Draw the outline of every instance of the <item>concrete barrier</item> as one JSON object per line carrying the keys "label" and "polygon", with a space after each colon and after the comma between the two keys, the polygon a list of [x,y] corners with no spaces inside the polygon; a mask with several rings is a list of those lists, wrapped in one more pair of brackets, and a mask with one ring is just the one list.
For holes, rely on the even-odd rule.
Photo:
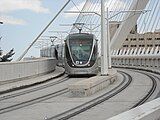
{"label": "concrete barrier", "polygon": [[158,98],[154,100],[144,104],[135,108],[120,114],[111,118],[110,118],[106,120],[160,120],[160,98]]}
{"label": "concrete barrier", "polygon": [[55,70],[55,65],[56,67],[57,60],[53,58],[44,58],[42,59],[34,60],[18,62],[10,62],[0,63],[0,82],[5,81],[15,80],[20,79],[24,79],[30,77],[37,76],[39,75],[48,73],[54,70]]}
{"label": "concrete barrier", "polygon": [[141,57],[137,58],[139,57],[136,58],[136,56],[115,56],[113,57],[112,58],[112,66],[119,67],[124,67],[137,68],[141,69],[154,71],[157,72],[159,71],[160,73],[160,61],[159,63],[160,59],[158,55],[157,58],[151,57],[147,57],[149,56],[145,57],[145,56]]}
{"label": "concrete barrier", "polygon": [[152,48],[139,48],[137,51],[137,48],[133,49],[134,48],[123,49],[113,50],[112,53],[112,65],[118,67],[131,67],[144,69],[148,69],[154,71],[160,71],[160,48],[158,47],[154,48],[154,47]]}
{"label": "concrete barrier", "polygon": [[117,78],[117,71],[113,70],[110,71],[108,76],[97,76],[82,80],[75,83],[70,84],[68,87],[69,90],[72,95],[72,96],[77,97],[82,97],[91,95],[103,89],[114,82]]}

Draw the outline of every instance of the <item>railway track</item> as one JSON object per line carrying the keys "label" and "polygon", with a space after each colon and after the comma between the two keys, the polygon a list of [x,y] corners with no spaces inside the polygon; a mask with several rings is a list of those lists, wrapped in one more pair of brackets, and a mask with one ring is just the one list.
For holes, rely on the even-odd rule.
{"label": "railway track", "polygon": [[137,72],[145,75],[149,77],[152,81],[152,86],[148,93],[139,101],[134,105],[131,109],[143,104],[144,103],[148,100],[155,91],[157,86],[157,83],[155,78],[159,79],[160,80],[160,78],[157,77],[157,76],[149,74],[150,73],[139,72],[141,71],[135,71]]}
{"label": "railway track", "polygon": [[[132,77],[128,74],[122,71],[117,71],[122,75],[124,79],[123,80],[119,85],[108,92],[104,93],[104,94],[82,104],[64,112],[56,115],[54,116],[49,117],[51,118],[46,118],[46,120],[58,119],[59,120],[65,120],[75,116],[81,113],[86,111],[95,106],[104,102],[112,97],[116,95],[122,91],[129,86],[132,81]],[[0,109],[0,114],[3,114],[9,112],[25,107],[50,99],[55,97],[59,96],[68,92],[68,89],[66,88],[59,90],[48,94],[43,96],[38,97],[30,100],[26,101],[13,105],[6,107]],[[38,87],[28,91],[25,92],[27,93],[20,92],[19,95],[26,94],[30,92],[34,92],[32,90],[39,90],[46,88],[53,85],[59,84],[60,83],[55,83],[59,81],[56,81],[52,83],[52,85],[50,84],[43,86]],[[18,92],[17,94],[15,93],[9,97],[9,96],[5,98],[0,98],[0,101],[14,97],[18,96]],[[149,74],[141,73],[147,75],[152,81],[155,85],[154,80],[156,76]],[[138,105],[142,104],[152,95],[148,95],[149,93],[148,93],[146,98],[142,101],[136,104]],[[151,87],[154,89],[149,91],[153,91],[149,94],[153,94],[155,87]],[[65,79],[60,80],[60,82],[67,80],[67,78],[63,78]]]}
{"label": "railway track", "polygon": [[[59,96],[68,92],[68,89],[66,88],[59,90],[55,92],[42,96],[26,101],[16,104],[6,107],[0,109],[0,114],[2,114],[15,110],[35,104],[49,99]],[[120,86],[115,87],[115,88],[108,92],[103,95],[96,98],[86,103],[87,107],[87,109],[92,106],[92,107],[96,105],[96,104],[100,104],[100,103],[105,101],[106,100],[110,98],[106,97],[107,94],[111,94],[110,96],[111,97],[117,94],[128,86],[131,82],[131,78],[130,77],[128,81],[123,87],[123,85],[127,79],[127,78],[124,74],[123,72],[119,72],[124,76],[124,80],[118,85]],[[118,91],[112,94],[111,93],[112,92],[113,92],[117,89],[119,90],[116,90]],[[99,103],[94,104],[90,104],[91,103],[95,102],[95,101]],[[119,89],[118,88],[121,87],[122,85],[122,89]],[[90,106],[88,106],[88,104],[89,102]],[[78,108],[80,107],[75,107]]]}
{"label": "railway track", "polygon": [[35,104],[40,102],[43,101],[53,98],[59,96],[68,92],[68,89],[66,88],[59,90],[49,94],[39,97],[26,101],[22,102],[18,104],[13,105],[6,107],[0,109],[0,114],[2,114],[15,110],[25,107],[27,107],[27,106]]}
{"label": "railway track", "polygon": [[[64,88],[62,89],[48,94],[32,99],[16,104],[6,107],[2,108],[0,108],[0,114],[2,114],[15,110],[31,105],[47,100],[52,98],[57,97],[68,92],[68,88]],[[6,96],[0,98],[0,101],[2,101],[7,99],[16,97],[22,95],[32,92],[33,92],[47,88],[61,83],[66,81],[69,80],[69,77],[66,77],[62,79],[54,82],[53,83],[49,83],[45,85],[41,86],[31,89],[20,92]]]}
{"label": "railway track", "polygon": [[123,75],[124,78],[122,82],[116,87],[110,91],[89,101],[76,107],[71,109],[59,114],[52,117],[45,119],[48,120],[54,120],[52,119],[64,120],[68,119],[77,115],[95,106],[102,103],[116,95],[122,91],[127,87],[129,86],[132,81],[132,77],[128,74],[124,72],[120,71],[118,72]]}
{"label": "railway track", "polygon": [[[112,93],[108,96],[103,95],[96,98],[92,100],[81,105],[69,110],[62,113],[49,118],[46,120],[54,120],[52,119],[65,120],[71,118],[83,112],[84,112],[89,109],[109,99],[119,93],[128,86],[131,82],[132,77],[129,74],[127,75],[130,80],[125,84],[126,85],[120,88],[122,89],[118,89],[116,92]],[[160,78],[157,77],[157,76],[146,73],[140,72],[138,72],[147,76],[151,79],[152,83],[152,87],[151,88],[147,94],[146,96],[145,96],[137,103],[131,108],[133,108],[142,104],[148,100],[155,91],[157,86],[156,80],[155,78],[159,79],[160,80]],[[121,72],[124,74],[127,74],[123,72]],[[119,87],[121,86],[116,86]],[[113,91],[108,91],[111,92]]]}
{"label": "railway track", "polygon": [[[3,91],[0,91],[0,95],[1,95],[12,92],[19,90],[25,89],[31,87],[45,83],[52,81],[52,80],[60,77],[64,75],[66,73],[64,72],[56,76],[43,81],[38,82],[27,85],[25,85],[13,88]],[[10,83],[5,83],[8,84]],[[16,82],[17,82],[17,81],[16,80]]]}
{"label": "railway track", "polygon": [[51,83],[46,84],[38,87],[29,89],[30,90],[26,90],[19,92],[15,93],[0,97],[0,101],[6,100],[12,98],[20,96],[26,94],[40,90],[50,87],[54,86],[61,83],[66,81],[70,79],[68,77],[64,77],[66,78],[63,78],[57,81],[55,81]]}

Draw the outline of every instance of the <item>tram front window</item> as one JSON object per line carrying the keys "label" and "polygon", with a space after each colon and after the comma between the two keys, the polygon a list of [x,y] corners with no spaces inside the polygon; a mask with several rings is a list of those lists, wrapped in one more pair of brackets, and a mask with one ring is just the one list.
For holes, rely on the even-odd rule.
{"label": "tram front window", "polygon": [[84,64],[88,62],[91,52],[92,47],[92,43],[91,40],[73,40],[75,41],[70,44],[70,48],[72,56],[73,59],[76,64]]}

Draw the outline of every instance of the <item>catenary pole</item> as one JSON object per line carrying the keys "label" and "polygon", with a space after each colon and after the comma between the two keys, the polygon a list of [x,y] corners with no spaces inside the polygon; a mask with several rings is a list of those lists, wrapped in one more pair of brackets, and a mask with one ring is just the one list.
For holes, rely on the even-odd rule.
{"label": "catenary pole", "polygon": [[107,39],[106,35],[107,31],[106,32],[105,17],[105,5],[104,7],[105,3],[104,0],[101,0],[101,75],[105,76],[106,75],[108,74],[108,64],[107,55],[108,51],[107,46]]}
{"label": "catenary pole", "polygon": [[110,36],[109,23],[109,11],[108,6],[106,11],[107,15],[106,16],[107,20],[106,18],[107,24],[105,25],[107,25],[106,29],[107,27],[107,37],[106,35],[107,39],[107,53],[108,67],[110,70],[111,66],[111,57],[110,44]]}

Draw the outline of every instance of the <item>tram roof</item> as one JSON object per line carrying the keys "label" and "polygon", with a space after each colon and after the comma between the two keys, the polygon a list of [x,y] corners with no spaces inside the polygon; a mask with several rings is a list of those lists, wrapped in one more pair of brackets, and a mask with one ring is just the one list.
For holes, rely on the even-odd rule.
{"label": "tram roof", "polygon": [[73,39],[78,37],[85,38],[93,38],[94,35],[93,34],[85,33],[74,33],[72,34],[68,34],[70,35],[66,38],[70,37],[68,38],[72,39],[73,37]]}

